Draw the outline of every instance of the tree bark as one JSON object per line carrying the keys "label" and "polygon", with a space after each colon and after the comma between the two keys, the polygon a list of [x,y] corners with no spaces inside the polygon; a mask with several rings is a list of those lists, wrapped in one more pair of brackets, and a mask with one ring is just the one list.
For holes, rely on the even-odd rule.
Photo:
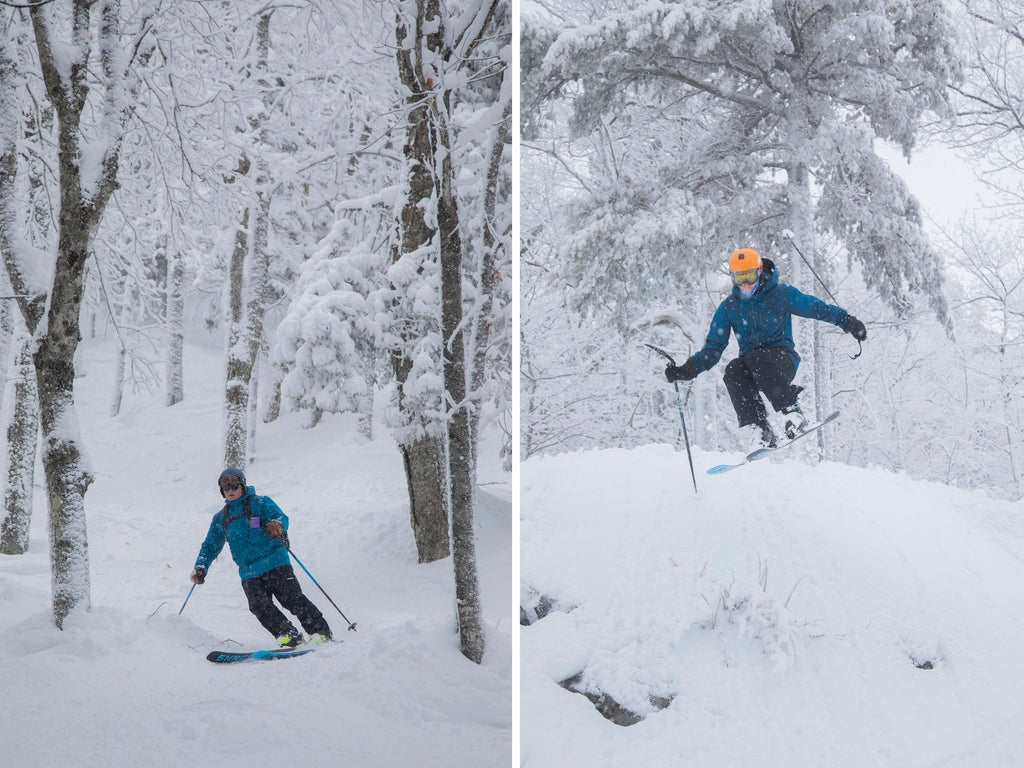
{"label": "tree bark", "polygon": [[[80,338],[80,316],[85,268],[92,236],[116,187],[124,127],[133,100],[125,85],[131,60],[148,58],[153,47],[141,45],[150,28],[145,25],[124,59],[119,0],[108,0],[98,7],[98,19],[92,19],[93,0],[72,0],[69,4],[32,6],[29,13],[45,90],[57,120],[57,170],[60,194],[57,247],[50,289],[33,279],[36,274],[25,252],[27,244],[17,231],[16,213],[8,208],[14,201],[6,187],[14,181],[0,170],[0,249],[29,334],[36,340],[33,355],[40,414],[42,462],[48,499],[53,617],[58,628],[76,607],[88,607],[90,595],[89,563],[84,498],[92,479],[80,438],[74,399],[74,357]],[[95,133],[105,141],[95,176],[83,187],[81,141],[83,112],[94,84],[98,95],[95,106],[102,122]],[[6,163],[4,142],[0,142],[0,168]],[[59,30],[67,35],[55,46],[52,36]],[[11,61],[8,55],[0,55],[0,71]],[[5,114],[5,98],[0,92],[0,118]],[[91,66],[90,53],[98,50],[99,61]],[[9,247],[16,238],[23,247]]]}
{"label": "tree bark", "polygon": [[13,357],[11,399],[5,411],[7,415],[6,487],[4,497],[4,509],[6,516],[0,529],[0,553],[9,555],[25,553],[29,547],[29,531],[33,507],[34,472],[38,445],[39,415],[35,376],[32,364],[31,340],[23,330],[12,342]]}
{"label": "tree bark", "polygon": [[184,321],[184,288],[185,272],[184,261],[180,253],[168,253],[167,264],[165,326],[167,337],[167,345],[165,379],[165,406],[172,406],[182,401],[184,396],[183,373]]}
{"label": "tree bark", "polygon": [[454,195],[450,136],[444,115],[440,115],[438,134],[442,152],[438,201],[438,225],[440,237],[442,311],[442,324],[445,349],[443,369],[446,397],[451,409],[447,428],[449,476],[452,520],[452,544],[461,650],[464,656],[478,664],[483,660],[484,641],[476,558],[474,520],[476,475],[476,452],[470,426],[471,405],[466,392],[467,368],[463,327],[463,258],[458,205]]}
{"label": "tree bark", "polygon": [[427,563],[446,558],[450,553],[448,518],[448,503],[445,492],[444,448],[440,440],[434,437],[426,437],[399,446],[402,454],[410,503],[410,519],[420,563]]}
{"label": "tree bark", "polygon": [[116,317],[112,315],[111,319],[118,331],[119,347],[117,357],[110,410],[111,419],[119,414],[122,405],[129,352],[124,336],[120,329],[127,329],[132,323],[132,307],[134,303],[127,275],[122,273],[120,282],[123,288]]}
{"label": "tree bark", "polygon": [[[88,92],[87,57],[71,58],[70,71],[62,76],[53,53],[47,8],[34,7],[30,12],[47,94],[57,113],[60,201],[58,247],[48,305],[46,332],[40,336],[34,356],[42,438],[42,461],[46,482],[48,504],[53,617],[58,628],[74,608],[90,604],[90,580],[84,498],[92,479],[80,440],[74,397],[74,357],[79,339],[79,323],[85,262],[88,256],[90,238],[115,187],[120,144],[110,146],[102,161],[100,183],[88,198],[83,193],[80,162],[80,120]],[[79,0],[72,5],[72,43],[83,50],[90,25],[89,3]],[[113,38],[111,20],[119,11],[116,1],[106,7],[100,35]],[[39,320],[34,307],[23,305],[28,332],[35,335]],[[23,275],[11,274],[12,285],[18,294]]]}
{"label": "tree bark", "polygon": [[[483,254],[480,271],[479,288],[483,298],[475,320],[472,348],[473,358],[470,377],[470,391],[477,401],[486,381],[488,351],[492,329],[493,307],[498,275],[498,256],[504,249],[502,238],[495,230],[497,224],[496,211],[504,152],[511,139],[511,117],[512,105],[510,100],[505,106],[489,159],[484,202]],[[472,438],[473,458],[474,467],[478,462],[480,409],[478,405],[471,409],[469,426]]]}
{"label": "tree bark", "polygon": [[[226,393],[225,465],[244,467],[251,457],[249,402],[263,330],[265,299],[269,270],[268,238],[270,215],[269,169],[265,158],[259,153],[255,160],[256,200],[244,213],[232,260],[232,284],[231,317],[231,331],[229,335]],[[264,100],[262,113],[250,122],[250,129],[259,129],[267,121],[270,95],[266,77],[266,71],[270,45],[270,23],[273,11],[262,14],[257,24],[258,67]],[[252,223],[252,248],[240,244],[248,244],[248,229]],[[250,268],[245,269],[246,260]]]}
{"label": "tree bark", "polygon": [[[406,103],[408,110],[404,151],[406,166],[406,196],[398,218],[400,241],[391,259],[397,262],[405,253],[414,253],[432,243],[437,235],[426,219],[426,210],[434,193],[432,136],[427,103],[432,94],[420,71],[423,12],[422,0],[417,0],[415,29],[410,29],[405,18],[399,15],[397,27],[397,60],[402,84],[407,88]],[[420,424],[421,429],[410,430],[421,437],[400,440],[410,499],[410,514],[420,563],[432,562],[449,556],[449,504],[445,479],[443,442],[430,433],[430,425]],[[413,365],[400,350],[391,355],[397,384],[398,408],[411,424],[422,418],[405,408],[405,387]],[[403,344],[409,346],[427,330],[414,323],[403,323],[399,331]],[[440,45],[440,33],[435,31],[435,45]]]}
{"label": "tree bark", "polygon": [[247,369],[244,358],[245,351],[243,343],[243,298],[245,286],[245,264],[248,247],[250,210],[246,207],[236,232],[234,246],[229,268],[227,292],[228,296],[227,308],[228,312],[226,336],[225,429],[224,466],[244,467],[246,462],[246,426],[248,383]]}

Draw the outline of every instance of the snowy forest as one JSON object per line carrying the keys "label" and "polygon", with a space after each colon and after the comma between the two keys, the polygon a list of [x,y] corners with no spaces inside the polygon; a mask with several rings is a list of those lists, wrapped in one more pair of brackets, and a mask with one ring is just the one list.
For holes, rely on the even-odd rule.
{"label": "snowy forest", "polygon": [[[1024,370],[1024,260],[1017,250],[1024,193],[1024,135],[1020,96],[1024,89],[1024,9],[1009,0],[763,0],[650,2],[638,5],[624,0],[532,0],[522,5],[521,288],[521,453],[526,457],[581,449],[682,441],[676,399],[663,374],[665,362],[643,345],[650,342],[670,351],[680,363],[702,346],[714,310],[730,288],[726,260],[736,248],[753,248],[778,264],[782,281],[856,314],[869,329],[863,346],[830,325],[796,320],[803,408],[819,418],[838,408],[841,419],[818,434],[816,456],[861,467],[874,466],[1016,500],[1024,496],[1024,412],[1019,389]],[[940,227],[885,158],[913,158],[925,147],[943,147],[969,162],[994,204]],[[725,364],[680,388],[690,442],[708,450],[737,450],[741,445],[721,374]]]}
{"label": "snowy forest", "polygon": [[[117,376],[110,386],[111,418],[134,393],[161,390],[168,409],[191,396],[183,384],[183,340],[194,327],[223,334],[223,369],[204,372],[221,379],[223,466],[249,466],[264,424],[298,411],[311,431],[326,414],[357,413],[363,439],[372,440],[375,402],[399,451],[409,489],[412,531],[420,563],[453,557],[462,654],[479,663],[484,653],[474,556],[475,481],[481,432],[503,430],[505,459],[510,455],[511,361],[511,7],[499,0],[259,3],[246,0],[191,4],[164,0],[41,0],[0,6],[0,295],[0,373],[10,384],[3,393],[5,424],[3,554],[25,552],[31,516],[48,514],[55,625],[91,601],[86,495],[95,475],[75,411],[76,352],[82,339],[112,335],[118,346]],[[33,482],[45,485],[49,510],[32,510]],[[43,478],[34,478],[37,447]]]}

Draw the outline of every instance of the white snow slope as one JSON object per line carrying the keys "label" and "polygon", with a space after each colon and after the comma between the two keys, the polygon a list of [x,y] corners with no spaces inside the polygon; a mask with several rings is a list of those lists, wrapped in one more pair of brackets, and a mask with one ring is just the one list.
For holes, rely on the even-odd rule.
{"label": "white snow slope", "polygon": [[[1018,505],[881,471],[826,463],[812,467],[796,449],[715,478],[703,474],[708,467],[735,456],[695,452],[699,494],[694,494],[685,455],[663,444],[634,450],[601,450],[527,460],[521,467],[521,577],[524,603],[536,605],[541,594],[556,602],[553,612],[521,631],[521,758],[528,768],[698,766],[776,766],[990,768],[1024,762],[1024,655],[1020,650],[1024,629],[1024,526]],[[604,720],[587,698],[555,684],[581,672],[585,690],[605,693],[646,719],[630,727]],[[672,699],[666,709],[652,706],[651,697]]]}
{"label": "white snow slope", "polygon": [[[215,483],[221,468],[222,350],[195,344],[186,347],[186,401],[167,409],[159,392],[129,396],[118,418],[108,417],[114,353],[110,344],[91,340],[82,345],[82,374],[75,387],[82,430],[96,478],[86,497],[91,564],[92,608],[69,616],[62,633],[52,626],[45,504],[39,471],[30,551],[24,556],[0,556],[0,766],[281,768],[288,765],[355,766],[508,766],[512,759],[512,526],[510,477],[495,466],[482,470],[477,545],[487,644],[483,665],[475,665],[460,655],[456,633],[452,561],[417,565],[401,458],[382,427],[375,442],[359,444],[352,419],[332,416],[312,430],[302,430],[294,414],[258,428],[256,460],[246,472],[257,493],[271,496],[289,516],[291,548],[357,629],[353,631],[296,564],[295,569],[306,594],[321,608],[341,642],[294,660],[230,665],[213,665],[204,658],[214,648],[262,648],[272,640],[248,611],[236,569],[226,548],[178,616],[190,586],[189,575],[212,516],[222,505]],[[491,446],[482,452],[483,462],[496,454]]]}

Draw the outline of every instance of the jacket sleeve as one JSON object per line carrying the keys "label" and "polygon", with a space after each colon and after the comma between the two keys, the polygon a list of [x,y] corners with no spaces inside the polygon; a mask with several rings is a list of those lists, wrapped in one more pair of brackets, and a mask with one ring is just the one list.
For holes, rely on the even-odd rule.
{"label": "jacket sleeve", "polygon": [[793,314],[803,317],[827,322],[842,328],[846,323],[848,316],[847,311],[837,306],[826,303],[813,296],[805,294],[792,286],[787,286],[787,298],[790,310]]}
{"label": "jacket sleeve", "polygon": [[282,526],[283,530],[287,531],[289,523],[287,516],[270,497],[264,496],[260,498],[260,510],[259,514],[260,520],[260,527],[265,528],[266,524],[272,521],[278,521]]}
{"label": "jacket sleeve", "polygon": [[731,328],[727,320],[724,300],[719,306],[714,314],[704,346],[691,356],[699,372],[707,371],[718,363],[728,344],[730,338]]}
{"label": "jacket sleeve", "polygon": [[218,556],[222,550],[225,543],[225,538],[222,519],[220,514],[214,516],[206,537],[202,545],[194,567],[208,570],[210,565]]}

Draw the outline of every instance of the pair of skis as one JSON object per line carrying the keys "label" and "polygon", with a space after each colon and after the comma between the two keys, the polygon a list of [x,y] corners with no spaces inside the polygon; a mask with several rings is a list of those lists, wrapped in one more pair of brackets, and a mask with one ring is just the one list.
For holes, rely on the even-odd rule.
{"label": "pair of skis", "polygon": [[286,648],[280,649],[232,652],[226,651],[213,651],[207,655],[207,660],[214,663],[233,663],[255,661],[277,660],[298,657],[313,652],[317,647],[301,647],[299,648]]}
{"label": "pair of skis", "polygon": [[[750,463],[767,457],[776,451],[786,447],[801,438],[825,426],[839,416],[839,411],[835,411],[820,422],[807,427],[793,438],[784,441],[774,447],[767,447],[758,449],[747,455],[744,460],[736,464],[723,464],[712,467],[706,471],[708,475],[716,475],[736,469]],[[683,411],[683,405],[680,397],[677,383],[675,383],[683,434],[690,463],[691,475],[693,474],[693,464]],[[666,351],[651,344],[644,344],[667,360],[671,365],[675,367],[675,359]],[[696,492],[696,480],[694,475],[694,488]]]}
{"label": "pair of skis", "polygon": [[835,411],[820,422],[807,427],[792,438],[783,441],[774,447],[764,447],[747,454],[743,461],[736,464],[721,464],[708,469],[707,474],[716,475],[736,469],[752,462],[766,458],[777,451],[810,434],[822,428],[839,417],[840,411]]}

